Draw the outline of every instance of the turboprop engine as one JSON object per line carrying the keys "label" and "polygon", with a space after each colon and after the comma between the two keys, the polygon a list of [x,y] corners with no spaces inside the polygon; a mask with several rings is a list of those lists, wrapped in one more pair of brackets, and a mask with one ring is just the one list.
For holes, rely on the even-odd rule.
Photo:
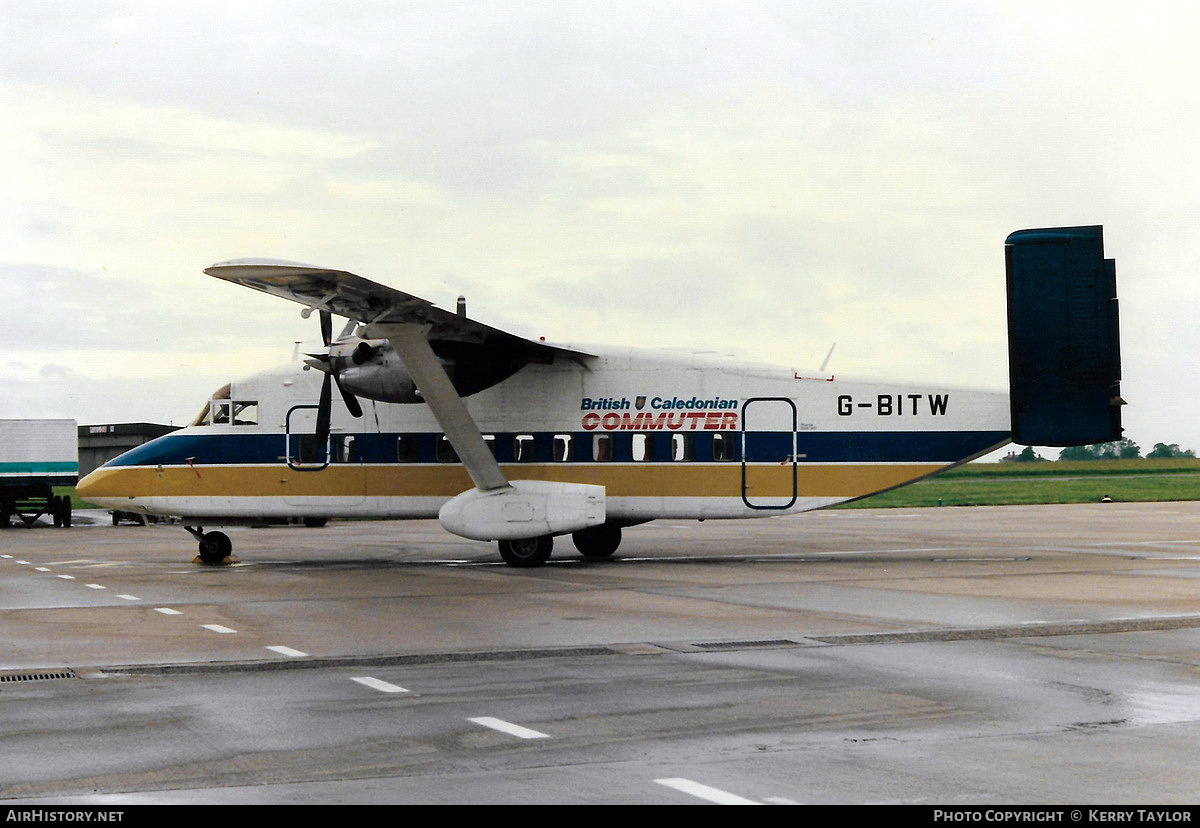
{"label": "turboprop engine", "polygon": [[[364,340],[357,337],[331,344],[327,355],[313,355],[308,364],[334,375],[343,392],[359,397],[383,402],[412,404],[423,401],[414,383],[392,346],[385,340]],[[453,371],[452,366],[447,365],[447,371]]]}
{"label": "turboprop engine", "polygon": [[[358,397],[389,403],[411,404],[425,402],[392,344],[387,339],[365,339],[351,334],[347,331],[329,346],[325,353],[309,354],[308,365],[330,374],[344,397]],[[437,357],[453,384],[457,393],[464,397],[478,392],[506,379],[522,367],[528,359],[492,342],[470,343],[432,342]],[[348,407],[354,412],[353,404],[347,399]]]}

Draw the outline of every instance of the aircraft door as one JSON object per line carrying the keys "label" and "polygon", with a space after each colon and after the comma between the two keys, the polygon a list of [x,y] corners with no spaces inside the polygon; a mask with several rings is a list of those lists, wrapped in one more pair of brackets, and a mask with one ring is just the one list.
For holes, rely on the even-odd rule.
{"label": "aircraft door", "polygon": [[794,401],[786,398],[750,398],[744,403],[741,416],[742,470],[742,499],[747,506],[754,509],[788,509],[797,500],[796,437],[797,410]]}
{"label": "aircraft door", "polygon": [[298,471],[321,471],[329,465],[329,444],[328,437],[323,441],[319,440],[316,431],[317,405],[296,405],[287,412],[286,425],[286,461],[289,467]]}
{"label": "aircraft door", "polygon": [[285,472],[283,480],[284,500],[292,506],[304,506],[313,510],[312,518],[326,517],[362,502],[365,498],[365,473],[355,436],[336,432],[321,436],[316,433],[317,405],[297,405],[288,411],[285,429],[287,469],[291,471],[312,473],[295,475]]}

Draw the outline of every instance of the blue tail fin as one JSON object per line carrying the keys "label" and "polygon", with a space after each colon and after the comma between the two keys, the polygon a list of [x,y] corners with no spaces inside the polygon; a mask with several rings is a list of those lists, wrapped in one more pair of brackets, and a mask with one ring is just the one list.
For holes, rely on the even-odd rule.
{"label": "blue tail fin", "polygon": [[1005,245],[1009,320],[1009,361],[1013,440],[1018,444],[1048,446],[1086,445],[1121,439],[1120,361],[1115,262],[1104,258],[1102,226],[1021,230],[1008,236]]}

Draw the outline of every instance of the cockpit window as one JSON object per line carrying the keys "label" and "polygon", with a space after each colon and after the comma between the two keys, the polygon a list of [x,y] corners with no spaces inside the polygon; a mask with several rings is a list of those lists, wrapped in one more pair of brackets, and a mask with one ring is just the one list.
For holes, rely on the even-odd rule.
{"label": "cockpit window", "polygon": [[195,426],[205,426],[214,424],[225,425],[256,425],[259,421],[258,401],[231,399],[231,385],[225,385],[215,393],[191,424]]}
{"label": "cockpit window", "polygon": [[234,425],[256,425],[258,422],[258,401],[234,401],[232,411]]}
{"label": "cockpit window", "polygon": [[206,426],[211,425],[213,421],[212,408],[212,401],[208,401],[203,408],[191,424],[193,426]]}

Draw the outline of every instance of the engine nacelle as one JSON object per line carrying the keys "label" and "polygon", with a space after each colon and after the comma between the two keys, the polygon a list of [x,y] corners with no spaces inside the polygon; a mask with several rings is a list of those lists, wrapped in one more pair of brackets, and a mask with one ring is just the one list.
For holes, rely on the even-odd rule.
{"label": "engine nacelle", "polygon": [[412,404],[422,401],[413,381],[391,344],[384,340],[352,340],[335,346],[330,351],[331,363],[342,388],[355,396],[384,402]]}
{"label": "engine nacelle", "polygon": [[487,491],[472,489],[458,495],[445,504],[439,512],[439,521],[445,529],[459,536],[481,541],[522,539],[551,535],[560,535],[603,524],[606,519],[605,490],[602,486],[533,480],[512,481],[509,487]]}
{"label": "engine nacelle", "polygon": [[[327,356],[315,357],[309,364],[321,370],[333,370],[343,391],[358,397],[384,402],[410,404],[424,401],[411,376],[391,343],[385,339],[365,339],[355,337],[340,340],[329,349]],[[431,346],[458,393],[465,397],[491,387],[509,377],[529,361],[524,354],[512,352],[490,342],[472,343],[435,342]]]}

